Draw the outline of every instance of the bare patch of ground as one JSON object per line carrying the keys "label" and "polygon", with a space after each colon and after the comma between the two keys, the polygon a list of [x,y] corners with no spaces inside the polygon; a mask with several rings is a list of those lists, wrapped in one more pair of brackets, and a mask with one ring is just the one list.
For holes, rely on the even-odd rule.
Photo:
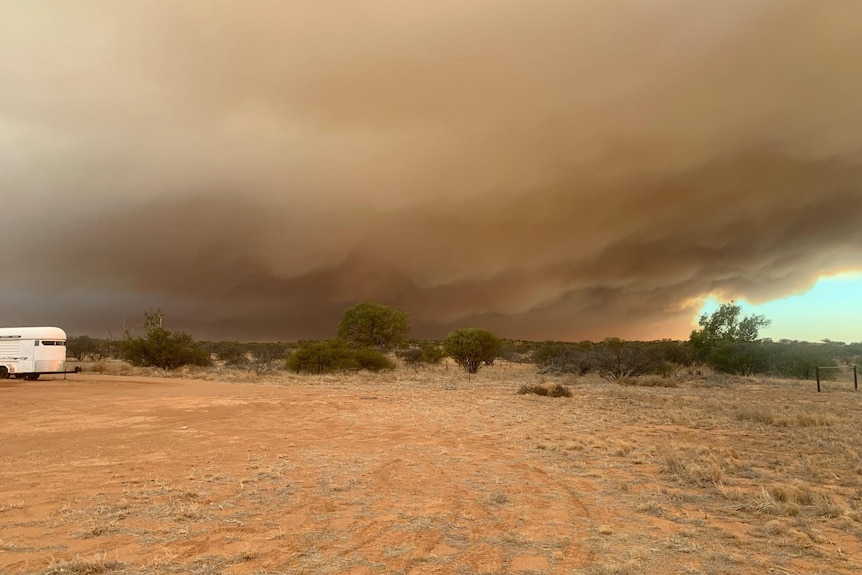
{"label": "bare patch of ground", "polygon": [[[622,385],[590,379],[540,378],[527,366],[502,365],[489,368],[470,379],[452,367],[374,375],[303,377],[280,374],[255,383],[195,379],[84,374],[35,382],[0,382],[0,573],[255,573],[457,573],[590,574],[665,573],[857,573],[862,567],[862,429],[859,425],[860,395],[837,384],[818,396],[810,383],[695,378],[673,387]],[[516,394],[523,384],[568,384],[572,398]]]}

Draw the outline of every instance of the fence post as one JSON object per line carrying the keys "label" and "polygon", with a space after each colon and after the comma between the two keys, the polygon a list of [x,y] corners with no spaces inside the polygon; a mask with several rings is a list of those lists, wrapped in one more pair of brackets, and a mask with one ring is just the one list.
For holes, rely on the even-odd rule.
{"label": "fence post", "polygon": [[815,367],[816,371],[817,389],[817,393],[821,392],[820,381],[820,376],[819,367]]}
{"label": "fence post", "polygon": [[857,370],[857,366],[855,365],[853,366],[854,374],[854,391],[858,391],[858,385]]}

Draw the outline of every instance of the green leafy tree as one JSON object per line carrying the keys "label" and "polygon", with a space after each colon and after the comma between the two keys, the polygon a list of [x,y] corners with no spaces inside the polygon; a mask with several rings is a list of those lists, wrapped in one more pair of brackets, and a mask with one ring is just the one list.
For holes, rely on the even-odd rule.
{"label": "green leafy tree", "polygon": [[392,350],[402,345],[406,340],[410,329],[407,311],[381,304],[370,302],[362,302],[350,308],[345,311],[338,327],[338,337],[354,347],[371,347],[380,350]]}
{"label": "green leafy tree", "polygon": [[476,328],[469,328],[456,330],[449,333],[443,342],[443,349],[446,355],[450,357],[460,366],[470,374],[477,373],[482,363],[490,365],[500,352],[502,341],[488,331]]}
{"label": "green leafy tree", "polygon": [[166,369],[176,369],[185,365],[206,366],[210,364],[209,354],[186,333],[169,331],[163,327],[164,312],[160,309],[145,311],[145,336],[135,338],[129,330],[120,345],[120,349],[123,359],[136,366],[155,367]]}
{"label": "green leafy tree", "polygon": [[753,345],[761,329],[769,326],[771,322],[764,315],[741,316],[741,306],[731,302],[722,305],[711,315],[703,314],[699,320],[700,329],[691,333],[689,342],[695,359],[719,371],[746,375],[765,370],[769,360],[762,346]]}
{"label": "green leafy tree", "polygon": [[703,314],[699,320],[700,329],[692,332],[689,340],[695,359],[708,362],[709,355],[719,346],[730,343],[743,343],[752,342],[756,340],[761,329],[769,326],[771,322],[762,315],[754,315],[741,317],[741,307],[733,302],[723,304],[711,315]]}

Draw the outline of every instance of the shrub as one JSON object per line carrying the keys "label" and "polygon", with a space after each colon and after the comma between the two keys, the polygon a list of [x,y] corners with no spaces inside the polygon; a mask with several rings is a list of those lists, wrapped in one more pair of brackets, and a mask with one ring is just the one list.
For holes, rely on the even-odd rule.
{"label": "shrub", "polygon": [[607,338],[593,349],[593,360],[597,371],[601,377],[609,380],[627,377],[635,377],[649,373],[655,369],[657,362],[657,356],[644,344],[640,342],[627,342],[617,338]]}
{"label": "shrub", "polygon": [[344,371],[358,371],[364,369],[371,371],[378,371],[394,368],[394,363],[379,351],[368,348],[353,349],[348,347],[340,340],[330,340],[322,342],[313,342],[302,345],[287,358],[286,363],[287,369],[299,373],[323,374]]}
{"label": "shrub", "polygon": [[501,345],[501,341],[489,331],[476,328],[454,330],[448,334],[444,341],[443,348],[444,352],[469,373],[476,373],[483,362],[489,366],[498,355]]}
{"label": "shrub", "polygon": [[403,361],[410,367],[416,367],[423,364],[436,364],[440,363],[445,355],[442,348],[440,346],[430,342],[421,342],[415,347],[410,347],[396,351],[396,356]]}
{"label": "shrub", "polygon": [[118,343],[122,358],[134,366],[145,367],[158,367],[164,369],[176,369],[186,365],[207,366],[211,364],[209,355],[191,336],[183,332],[173,332],[163,328],[164,312],[160,308],[144,312],[146,336],[136,338],[132,336],[132,330],[126,332],[125,339]]}
{"label": "shrub", "polygon": [[759,342],[722,342],[713,347],[707,357],[707,363],[716,371],[738,375],[747,376],[757,373],[762,373],[767,370],[769,357],[765,346]]}
{"label": "shrub", "polygon": [[415,367],[422,363],[423,353],[421,349],[417,348],[408,348],[396,351],[396,356],[403,361],[409,366]]}
{"label": "shrub", "polygon": [[67,354],[80,361],[84,360],[89,356],[97,356],[99,349],[99,342],[96,340],[86,335],[69,337],[66,342],[66,348]]}
{"label": "shrub", "polygon": [[588,350],[575,344],[565,343],[556,343],[548,342],[533,351],[532,360],[540,369],[540,373],[574,373],[580,375],[585,375],[593,370],[593,356]]}
{"label": "shrub", "polygon": [[521,386],[517,393],[521,395],[530,394],[551,397],[571,397],[572,394],[569,388],[559,383],[549,385],[537,384],[525,384]]}
{"label": "shrub", "polygon": [[226,366],[234,368],[247,369],[250,365],[250,361],[246,346],[238,342],[218,342],[210,346],[213,352],[217,355],[218,359],[224,362]]}
{"label": "shrub", "polygon": [[352,351],[354,358],[360,369],[376,372],[387,370],[394,369],[395,365],[392,360],[378,350],[369,348],[363,348]]}
{"label": "shrub", "polygon": [[286,363],[287,369],[298,373],[302,372],[320,374],[331,373],[339,371],[358,370],[359,366],[350,350],[339,341],[335,340],[308,343],[303,345],[287,358]]}
{"label": "shrub", "polygon": [[156,328],[149,331],[145,337],[128,339],[122,342],[121,348],[123,359],[134,366],[145,367],[158,367],[164,369],[175,369],[187,365],[206,366],[210,365],[209,355],[195,343],[191,336],[182,332],[172,332],[163,328]]}

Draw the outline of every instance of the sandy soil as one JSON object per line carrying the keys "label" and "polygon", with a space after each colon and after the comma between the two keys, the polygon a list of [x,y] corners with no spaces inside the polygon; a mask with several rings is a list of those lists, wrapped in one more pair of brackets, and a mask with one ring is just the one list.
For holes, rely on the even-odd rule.
{"label": "sandy soil", "polygon": [[488,369],[485,377],[468,382],[459,373],[407,383],[396,376],[320,379],[265,385],[162,378],[79,375],[34,382],[0,381],[0,573],[9,573],[519,573],[725,573],[804,572],[825,562],[834,573],[852,573],[859,565],[852,556],[860,550],[858,532],[836,530],[838,554],[826,543],[794,548],[765,539],[745,540],[766,521],[729,512],[715,516],[706,499],[675,497],[674,486],[655,455],[665,441],[689,433],[699,434],[693,444],[727,441],[735,431],[649,418],[650,404],[631,417],[631,402],[642,394],[672,394],[680,390],[625,390],[607,383],[568,399],[515,395],[511,375],[496,380]]}

